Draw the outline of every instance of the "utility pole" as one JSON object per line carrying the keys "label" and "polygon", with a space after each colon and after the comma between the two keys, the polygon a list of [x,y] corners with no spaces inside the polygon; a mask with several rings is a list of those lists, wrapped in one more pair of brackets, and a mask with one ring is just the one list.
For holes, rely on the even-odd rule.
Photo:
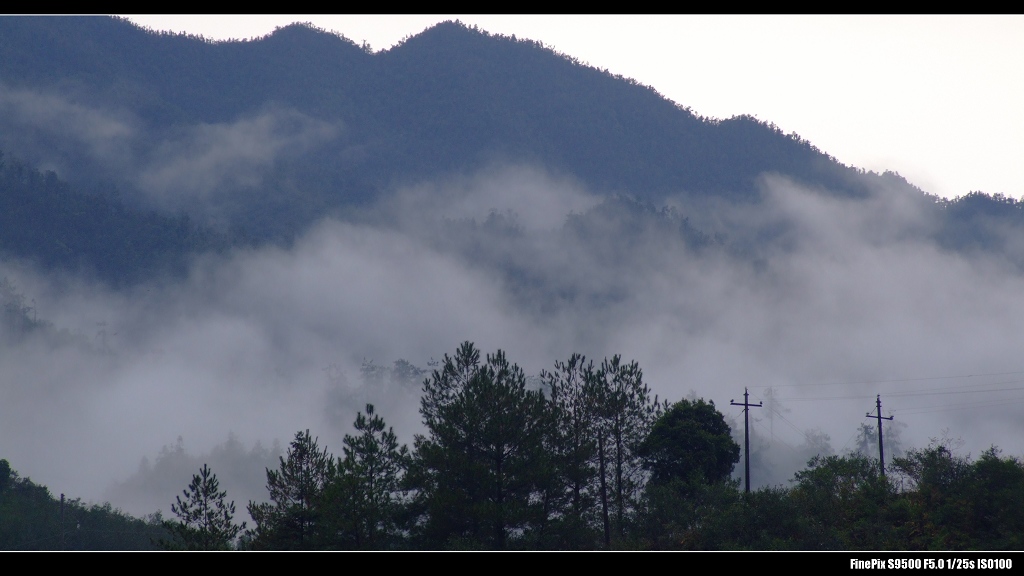
{"label": "utility pole", "polygon": [[65,521],[65,497],[64,493],[61,493],[60,498],[61,529],[61,549],[63,552],[66,548]]}
{"label": "utility pole", "polygon": [[885,477],[883,439],[883,431],[882,420],[893,420],[894,416],[886,417],[881,417],[881,406],[880,395],[876,395],[876,415],[866,414],[866,417],[876,419],[878,424],[878,441],[880,461],[880,473],[883,478]]}
{"label": "utility pole", "polygon": [[743,404],[737,403],[733,400],[730,400],[731,405],[740,406],[744,407],[744,432],[745,478],[745,493],[750,493],[750,470],[749,447],[749,407],[761,407],[763,403],[753,404],[748,403],[748,389],[745,387]]}

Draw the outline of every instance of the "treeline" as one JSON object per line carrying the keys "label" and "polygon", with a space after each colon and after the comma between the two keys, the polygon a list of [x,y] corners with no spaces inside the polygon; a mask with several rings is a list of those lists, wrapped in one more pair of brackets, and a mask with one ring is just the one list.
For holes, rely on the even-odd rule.
{"label": "treeline", "polygon": [[[516,550],[659,549],[706,550],[835,550],[1018,549],[1024,542],[1024,466],[1018,459],[1003,457],[994,447],[972,462],[939,441],[894,460],[882,476],[877,461],[859,454],[814,457],[787,487],[771,487],[744,494],[731,475],[741,453],[723,416],[712,403],[697,399],[669,404],[651,396],[638,366],[615,357],[596,364],[576,354],[540,376],[540,387],[530,387],[521,369],[500,352],[483,357],[468,341],[424,379],[420,410],[426,432],[415,437],[412,449],[402,445],[371,404],[355,418],[355,433],[344,437],[341,457],[335,457],[308,431],[298,432],[276,470],[267,469],[268,502],[248,504],[253,527],[234,524],[234,505],[217,486],[215,475],[205,468],[177,501],[178,522],[167,525],[175,535],[164,547],[264,550]],[[182,509],[219,511],[213,517],[178,513]]]}
{"label": "treeline", "polygon": [[134,518],[112,507],[109,503],[101,505],[86,505],[79,498],[62,500],[50,494],[47,488],[22,477],[12,468],[7,460],[0,459],[0,551],[29,550],[146,550],[156,548],[156,542],[169,538],[159,513],[143,519]]}

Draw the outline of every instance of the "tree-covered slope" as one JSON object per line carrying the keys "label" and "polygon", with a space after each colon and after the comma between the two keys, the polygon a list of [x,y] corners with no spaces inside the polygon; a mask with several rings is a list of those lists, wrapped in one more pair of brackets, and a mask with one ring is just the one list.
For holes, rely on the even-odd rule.
{"label": "tree-covered slope", "polygon": [[[982,194],[939,203],[894,174],[867,173],[841,164],[796,135],[786,135],[773,125],[745,116],[722,120],[702,118],[637,82],[586,65],[533,41],[495,35],[454,22],[441,23],[385,51],[372,53],[346,39],[308,25],[291,25],[259,39],[225,42],[144,30],[125,20],[100,17],[4,17],[0,19],[0,148],[84,191],[119,187],[126,207],[190,215],[194,221],[226,231],[245,230],[252,238],[286,243],[326,216],[346,216],[354,206],[373,204],[402,186],[473,173],[496,163],[526,164],[571,177],[596,194],[625,195],[660,207],[671,197],[683,200],[681,207],[758,203],[765,174],[779,174],[805,187],[844,198],[865,198],[874,190],[909,199],[938,222],[928,231],[947,249],[1007,250],[1015,246],[1002,223],[1020,221],[1020,209]],[[106,277],[151,274],[154,266],[212,245],[185,221],[131,216],[109,199],[57,195],[43,178],[5,188],[4,251],[53,265],[88,261]],[[990,203],[996,212],[982,217],[967,206]],[[25,185],[46,193],[24,194]]]}
{"label": "tree-covered slope", "polygon": [[7,158],[0,151],[0,257],[29,260],[47,269],[63,269],[94,276],[114,285],[123,285],[157,274],[183,272],[190,256],[206,251],[225,248],[229,243],[226,237],[194,224],[184,215],[174,218],[151,212],[147,213],[130,210],[114,195],[90,195],[77,192],[51,172],[44,173],[15,159]]}
{"label": "tree-covered slope", "polygon": [[0,551],[25,550],[149,550],[157,548],[156,541],[168,537],[158,514],[146,520],[131,517],[108,504],[96,505],[85,504],[78,498],[64,500],[51,494],[47,487],[34,483],[31,479],[20,477],[5,459],[0,459]]}
{"label": "tree-covered slope", "polygon": [[[3,87],[61,93],[77,102],[130,113],[148,132],[136,145],[150,148],[176,129],[199,123],[228,123],[271,108],[289,110],[339,128],[335,134],[293,162],[273,167],[278,180],[286,177],[322,201],[313,203],[319,209],[378,194],[396,184],[476,169],[495,161],[536,163],[556,172],[568,172],[599,191],[626,193],[653,200],[675,193],[751,198],[760,174],[774,172],[845,194],[861,194],[870,179],[842,165],[798,137],[783,134],[774,126],[746,117],[718,121],[700,117],[639,83],[586,65],[534,42],[490,34],[455,23],[441,23],[387,51],[371,54],[347,40],[309,26],[293,25],[256,40],[214,43],[195,37],[148,32],[122,20],[103,18],[0,18],[0,77]],[[238,210],[259,221],[257,204],[271,202],[273,185],[265,185],[256,201]],[[18,137],[7,135],[8,149]],[[79,165],[83,172],[103,169]]]}

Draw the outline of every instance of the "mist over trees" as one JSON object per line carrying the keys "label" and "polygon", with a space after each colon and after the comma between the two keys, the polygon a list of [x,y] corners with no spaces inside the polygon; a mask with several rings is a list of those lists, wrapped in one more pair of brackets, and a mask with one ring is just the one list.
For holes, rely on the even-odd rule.
{"label": "mist over trees", "polygon": [[298,432],[276,467],[266,467],[267,502],[249,502],[253,528],[235,522],[235,506],[205,463],[170,507],[177,520],[164,520],[158,513],[140,521],[108,506],[85,507],[76,498],[65,505],[0,460],[0,549],[122,549],[159,547],[174,550],[515,550],[664,549],[669,550],[744,549],[851,550],[1014,549],[1020,546],[1019,494],[1024,486],[1024,464],[992,447],[972,462],[949,439],[934,440],[926,449],[911,448],[893,459],[883,477],[877,459],[859,452],[815,455],[788,483],[743,493],[732,474],[741,452],[724,415],[702,398],[659,404],[646,386],[637,363],[605,358],[599,367],[576,353],[528,387],[523,371],[500,351],[485,355],[466,341],[423,381],[420,408],[427,434],[415,436],[413,451],[403,445],[371,404],[359,412],[343,444],[343,456],[336,458],[308,430]]}
{"label": "mist over trees", "polygon": [[125,206],[113,188],[98,194],[85,194],[73,189],[52,171],[44,172],[0,152],[0,253],[5,259],[25,258],[45,269],[67,270],[88,276],[95,276],[115,286],[121,286],[160,274],[182,275],[191,256],[228,247],[228,238],[194,224],[184,212],[177,217],[131,210]]}
{"label": "mist over trees", "polygon": [[[316,27],[295,24],[258,39],[226,43],[144,30],[120,19],[1,17],[0,36],[0,457],[7,458],[3,549],[55,548],[54,495],[9,467],[105,506],[70,500],[65,514],[132,532],[123,542],[83,528],[67,546],[135,549],[172,541],[177,495],[240,503],[226,527],[246,521],[246,531],[216,541],[250,549],[843,549],[1013,548],[1019,458],[984,449],[996,445],[1020,454],[1019,386],[1024,252],[1021,201],[975,191],[951,200],[936,199],[894,173],[875,174],[844,165],[803,139],[755,118],[705,119],[637,82],[598,70],[537,43],[445,22],[378,54]],[[748,384],[766,407],[751,414],[752,495],[737,491],[741,420],[723,401]],[[886,478],[877,477],[875,429],[860,402],[886,398]],[[970,432],[968,451],[929,437],[946,428]]]}

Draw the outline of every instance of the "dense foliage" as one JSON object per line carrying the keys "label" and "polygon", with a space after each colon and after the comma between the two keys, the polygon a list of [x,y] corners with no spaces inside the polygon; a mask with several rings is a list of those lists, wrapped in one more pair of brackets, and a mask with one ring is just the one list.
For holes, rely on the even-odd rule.
{"label": "dense foliage", "polygon": [[53,496],[46,487],[19,476],[6,460],[0,459],[0,550],[148,550],[157,548],[155,542],[169,536],[159,515],[144,519],[133,518],[107,504],[99,505],[86,504],[77,499],[66,499],[62,505],[61,498]]}

